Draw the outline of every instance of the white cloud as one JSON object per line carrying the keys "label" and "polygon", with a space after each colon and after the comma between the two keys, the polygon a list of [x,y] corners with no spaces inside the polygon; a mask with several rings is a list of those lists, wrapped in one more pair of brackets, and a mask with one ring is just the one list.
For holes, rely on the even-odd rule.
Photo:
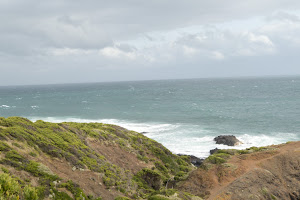
{"label": "white cloud", "polygon": [[[13,0],[9,1],[5,0],[0,2],[0,55],[0,67],[5,77],[10,75],[19,69],[23,69],[28,81],[36,72],[45,71],[49,72],[39,76],[51,76],[49,70],[54,74],[57,69],[61,73],[66,72],[58,82],[65,81],[64,78],[72,68],[74,73],[78,70],[78,76],[88,81],[88,77],[81,76],[84,71],[79,69],[87,67],[91,73],[106,69],[108,78],[113,77],[109,70],[158,69],[157,74],[167,74],[187,72],[186,67],[197,66],[207,72],[227,62],[238,66],[241,59],[253,62],[260,61],[262,65],[275,59],[283,59],[288,66],[292,59],[286,61],[285,56],[291,52],[298,52],[300,45],[300,22],[299,18],[300,0],[278,0],[266,1],[256,0],[246,1],[220,0],[204,1],[192,0],[188,2],[180,0],[168,1],[153,0],[142,3],[138,0],[122,1],[93,1],[88,2],[64,0],[54,0],[39,4],[32,0],[24,2]],[[193,77],[198,68],[190,70]],[[231,66],[227,65],[227,71],[233,71]],[[299,56],[294,56],[295,64]],[[170,68],[176,68],[176,72]],[[15,81],[20,81],[16,77]]]}
{"label": "white cloud", "polygon": [[247,33],[245,34],[247,38],[248,37],[250,42],[251,42],[264,45],[269,46],[274,46],[274,45],[270,39],[269,40],[268,36],[264,35],[256,35],[250,32],[251,33]]}
{"label": "white cloud", "polygon": [[215,51],[213,53],[212,51],[213,58],[217,59],[218,60],[223,60],[225,57],[221,52]]}
{"label": "white cloud", "polygon": [[[174,49],[183,49],[178,51],[185,55],[189,57],[187,59],[194,57],[202,60],[209,59],[217,60],[228,59],[240,56],[257,56],[270,55],[276,53],[276,46],[267,35],[262,34],[262,33],[246,31],[238,32],[220,29],[215,27],[207,29],[205,28],[197,33],[189,34],[185,34],[175,40],[176,48]],[[165,47],[166,52],[170,53],[167,46]]]}
{"label": "white cloud", "polygon": [[274,44],[270,39],[268,36],[256,33],[248,32],[242,32],[239,37],[240,41],[236,47],[234,54],[237,56],[241,55],[242,56],[259,56],[268,55],[276,53],[276,48]]}
{"label": "white cloud", "polygon": [[62,56],[79,55],[86,55],[91,54],[95,51],[91,50],[89,50],[73,48],[69,48],[65,47],[66,48],[54,48],[49,50],[49,52],[51,55],[58,56]]}
{"label": "white cloud", "polygon": [[192,56],[196,54],[198,52],[196,48],[190,47],[186,45],[183,45],[183,50],[184,54],[188,56]]}
{"label": "white cloud", "polygon": [[137,58],[137,55],[133,52],[127,52],[123,51],[116,47],[106,47],[102,49],[99,52],[100,54],[110,58],[124,58],[128,59],[133,60]]}
{"label": "white cloud", "polygon": [[267,22],[264,26],[259,29],[260,32],[265,34],[277,41],[281,46],[293,46],[300,47],[300,37],[299,39],[300,31],[300,23],[299,16],[294,14],[284,13],[281,12],[280,14],[271,16],[267,18]]}

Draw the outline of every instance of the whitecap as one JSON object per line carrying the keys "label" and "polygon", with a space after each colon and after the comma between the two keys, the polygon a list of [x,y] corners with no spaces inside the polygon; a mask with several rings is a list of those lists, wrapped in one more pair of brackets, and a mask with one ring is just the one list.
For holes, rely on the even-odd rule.
{"label": "whitecap", "polygon": [[38,109],[40,107],[38,106],[34,105],[30,107],[33,109]]}
{"label": "whitecap", "polygon": [[6,105],[1,105],[0,108],[5,108],[6,109],[11,107],[7,105]]}
{"label": "whitecap", "polygon": [[129,91],[135,91],[135,88],[133,86],[129,86],[128,92]]}

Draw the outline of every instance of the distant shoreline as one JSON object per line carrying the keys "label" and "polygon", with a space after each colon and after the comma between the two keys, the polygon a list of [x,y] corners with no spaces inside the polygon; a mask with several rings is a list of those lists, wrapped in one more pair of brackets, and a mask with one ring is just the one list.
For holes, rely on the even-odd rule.
{"label": "distant shoreline", "polygon": [[126,83],[144,82],[161,81],[174,81],[195,80],[228,80],[233,79],[233,80],[254,79],[259,79],[286,78],[291,78],[295,77],[296,78],[300,78],[300,74],[298,75],[293,75],[289,74],[291,75],[271,75],[251,76],[240,76],[210,77],[190,78],[173,78],[159,79],[139,80],[128,80],[112,81],[82,82],[78,82],[58,83],[54,83],[34,84],[27,84],[23,85],[19,84],[15,85],[0,85],[0,89],[2,87],[30,87],[37,86],[35,87],[52,86],[58,86],[79,85],[100,84]]}

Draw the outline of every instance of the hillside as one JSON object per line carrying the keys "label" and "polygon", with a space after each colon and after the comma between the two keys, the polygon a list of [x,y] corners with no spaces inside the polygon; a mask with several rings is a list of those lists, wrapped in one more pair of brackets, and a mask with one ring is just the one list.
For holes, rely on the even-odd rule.
{"label": "hillside", "polygon": [[25,118],[18,117],[0,118],[0,199],[24,199],[28,200],[45,199],[72,199],[85,200],[92,199],[115,200],[138,199],[161,200],[241,199],[288,199],[295,200],[300,199],[300,142],[295,142],[274,146],[258,148],[254,147],[246,150],[220,150],[206,159],[198,169],[190,163],[190,156],[176,156],[160,144],[139,133],[114,125],[95,123],[52,123],[41,121],[32,122]]}
{"label": "hillside", "polygon": [[[27,119],[18,117],[10,117],[8,118],[0,118],[0,166],[2,173],[0,179],[0,199],[44,199],[100,199],[109,200],[123,196],[136,199],[147,198],[156,193],[174,193],[173,191],[164,189],[166,184],[171,185],[185,177],[193,168],[188,157],[180,157],[173,154],[160,144],[139,133],[127,130],[118,126],[98,123],[52,123],[41,121],[32,122]],[[191,199],[192,195],[180,194],[187,199]]]}
{"label": "hillside", "polygon": [[206,199],[213,200],[222,200],[261,199],[300,200],[300,142],[288,142],[287,144],[275,145],[267,147],[263,147],[259,148],[253,147],[246,150],[220,150],[206,159],[203,165],[198,169],[192,172],[187,179],[179,184],[178,189],[197,195],[201,196]]}

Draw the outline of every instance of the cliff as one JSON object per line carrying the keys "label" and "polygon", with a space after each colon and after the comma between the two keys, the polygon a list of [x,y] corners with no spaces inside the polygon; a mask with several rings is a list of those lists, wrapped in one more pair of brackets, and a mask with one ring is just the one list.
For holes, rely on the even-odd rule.
{"label": "cliff", "polygon": [[173,154],[159,143],[146,137],[142,134],[113,125],[97,123],[52,123],[41,121],[32,122],[27,119],[19,117],[0,118],[0,199],[26,199],[30,200],[41,199],[100,199],[107,200],[144,199],[157,200],[180,199],[188,200],[217,199],[300,199],[300,143],[296,142],[264,148],[253,148],[246,150],[220,150],[206,159],[199,169],[190,164],[190,156],[178,156]]}

